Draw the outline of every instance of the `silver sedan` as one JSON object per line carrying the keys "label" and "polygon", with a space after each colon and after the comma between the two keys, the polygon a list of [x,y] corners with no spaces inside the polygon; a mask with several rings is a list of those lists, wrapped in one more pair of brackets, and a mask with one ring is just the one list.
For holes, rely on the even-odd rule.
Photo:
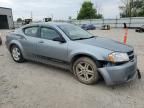
{"label": "silver sedan", "polygon": [[131,46],[127,45],[108,39],[96,36],[94,36],[86,31],[77,26],[71,24],[63,23],[35,23],[37,24],[32,24],[24,26],[20,28],[9,34],[6,38],[6,43],[8,50],[9,50],[14,61],[21,63],[27,60],[31,60],[51,65],[55,65],[59,67],[68,69],[73,72],[77,79],[81,82],[85,84],[93,84],[97,82],[102,77],[106,83],[106,84],[111,85],[123,83],[136,79],[137,75],[137,58],[135,54],[134,55],[134,50]]}

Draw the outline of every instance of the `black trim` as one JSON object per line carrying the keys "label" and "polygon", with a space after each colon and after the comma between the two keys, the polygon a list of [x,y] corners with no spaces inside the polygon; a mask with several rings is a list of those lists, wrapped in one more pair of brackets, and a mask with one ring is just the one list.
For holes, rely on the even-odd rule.
{"label": "black trim", "polygon": [[47,60],[54,62],[60,63],[67,64],[69,65],[70,63],[69,62],[57,59],[44,56],[33,54],[34,56],[42,59]]}

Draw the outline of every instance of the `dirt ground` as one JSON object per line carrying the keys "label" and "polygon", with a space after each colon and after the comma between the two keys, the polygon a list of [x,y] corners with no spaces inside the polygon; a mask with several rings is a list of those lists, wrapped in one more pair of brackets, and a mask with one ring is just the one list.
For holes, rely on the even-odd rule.
{"label": "dirt ground", "polygon": [[[97,85],[90,85],[92,86],[85,85],[77,81],[70,72],[60,69],[38,63],[31,62],[27,62],[20,64],[14,62],[11,57],[4,44],[0,48],[0,108],[144,108],[144,64],[144,33],[137,33],[133,30],[129,30],[128,35],[128,44],[132,45],[135,49],[138,56],[138,66],[142,73],[142,79],[134,81],[133,82],[113,87],[106,86],[104,82],[100,81]],[[109,31],[103,31],[101,30],[89,31],[96,35],[111,38],[118,41],[123,41],[123,37],[126,30],[120,29],[113,29]],[[9,32],[6,30],[1,30],[0,33],[4,41],[5,39],[5,35]]]}

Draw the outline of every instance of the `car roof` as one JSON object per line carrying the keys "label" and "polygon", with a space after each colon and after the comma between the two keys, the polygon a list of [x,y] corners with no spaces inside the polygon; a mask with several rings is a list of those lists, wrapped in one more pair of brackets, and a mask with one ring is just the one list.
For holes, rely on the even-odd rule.
{"label": "car roof", "polygon": [[39,25],[44,26],[53,26],[66,25],[72,25],[70,23],[60,22],[41,22],[37,23],[34,23],[28,24],[24,26],[23,27],[23,28],[31,26]]}

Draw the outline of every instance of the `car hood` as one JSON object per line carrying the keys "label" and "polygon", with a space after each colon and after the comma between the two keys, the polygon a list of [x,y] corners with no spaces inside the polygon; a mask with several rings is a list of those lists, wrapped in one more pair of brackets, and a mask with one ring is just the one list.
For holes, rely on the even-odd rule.
{"label": "car hood", "polygon": [[77,41],[84,44],[86,44],[98,47],[104,48],[112,51],[121,52],[128,52],[133,50],[133,47],[132,47],[128,45],[123,44],[119,42],[106,38],[100,37],[95,37],[95,38],[80,40]]}

